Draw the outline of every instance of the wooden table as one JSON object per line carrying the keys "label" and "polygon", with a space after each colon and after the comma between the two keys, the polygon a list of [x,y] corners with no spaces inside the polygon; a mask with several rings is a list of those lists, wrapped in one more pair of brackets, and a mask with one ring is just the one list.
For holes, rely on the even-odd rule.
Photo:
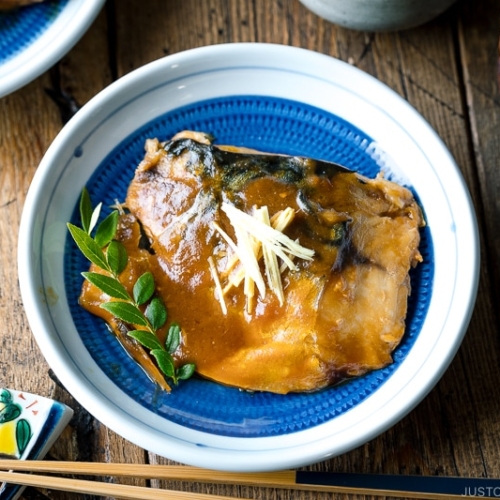
{"label": "wooden table", "polygon": [[[497,43],[500,30],[500,4],[498,0],[460,1],[437,20],[418,28],[398,33],[380,34],[349,31],[322,20],[305,9],[297,0],[209,0],[205,1],[110,0],[82,40],[57,65],[27,86],[0,100],[0,350],[0,385],[59,399],[76,409],[75,418],[50,452],[50,458],[67,460],[154,463],[169,462],[122,439],[90,416],[66,391],[47,365],[29,329],[20,295],[15,263],[18,228],[25,196],[40,159],[67,119],[79,107],[115,79],[152,60],[190,48],[228,42],[271,42],[308,48],[344,60],[381,80],[415,107],[437,131],[457,161],[470,190],[477,211],[482,248],[480,284],[476,307],[466,337],[457,355],[440,382],[415,410],[385,433],[353,451],[311,467],[316,470],[492,477],[500,477],[500,326],[498,308],[500,290],[500,96],[497,84]],[[332,498],[321,494],[212,485],[165,483],[162,487],[253,498],[286,499]],[[53,491],[26,489],[23,499],[51,498],[55,500],[79,497]],[[145,484],[141,481],[119,479],[130,484]]]}

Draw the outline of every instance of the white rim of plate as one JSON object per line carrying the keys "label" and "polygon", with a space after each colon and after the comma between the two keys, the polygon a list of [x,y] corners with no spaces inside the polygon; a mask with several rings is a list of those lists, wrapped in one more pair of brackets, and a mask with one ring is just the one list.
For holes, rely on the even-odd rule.
{"label": "white rim of plate", "polygon": [[88,29],[100,11],[106,0],[70,0],[64,8],[41,35],[23,50],[0,65],[0,98],[5,96],[17,90],[31,82],[51,67],[63,57],[79,40]]}
{"label": "white rim of plate", "polygon": [[[437,382],[455,355],[470,320],[477,290],[479,261],[479,242],[474,211],[467,187],[454,160],[436,133],[416,110],[387,86],[356,68],[336,59],[304,49],[272,44],[243,43],[219,45],[194,49],[160,59],[130,73],[103,90],[78,112],[56,138],[40,164],[28,193],[20,227],[19,248],[19,277],[23,300],[34,335],[50,366],[77,400],[101,422],[130,441],[150,451],[187,464],[223,470],[244,471],[274,470],[308,465],[345,452],[365,443],[393,425],[415,407]],[[384,125],[397,134],[398,142],[390,153],[395,165],[407,154],[405,148],[410,147],[417,158],[404,161],[423,162],[427,165],[423,175],[416,167],[412,171],[417,182],[425,182],[418,176],[430,175],[434,184],[442,187],[442,176],[446,176],[446,194],[442,210],[453,212],[455,219],[446,217],[433,238],[444,232],[451,238],[452,257],[443,256],[439,247],[435,248],[440,265],[446,270],[437,269],[437,279],[442,281],[445,271],[453,272],[450,285],[451,295],[443,307],[431,304],[426,321],[436,318],[436,335],[427,342],[419,338],[395,374],[367,399],[339,417],[310,429],[280,436],[247,439],[222,436],[191,430],[151,414],[121,391],[108,379],[99,378],[100,369],[85,351],[77,358],[68,357],[67,346],[51,332],[52,316],[61,313],[56,305],[53,312],[39,291],[40,260],[37,254],[43,237],[37,222],[42,212],[59,209],[51,206],[47,194],[54,188],[50,180],[63,172],[77,147],[86,141],[91,141],[101,120],[126,112],[127,103],[157,90],[167,80],[178,101],[188,104],[210,97],[192,92],[193,75],[203,75],[203,84],[209,94],[218,92],[210,83],[220,73],[226,75],[230,71],[243,72],[249,79],[243,78],[241,95],[251,93],[296,99],[297,86],[274,88],[272,82],[262,82],[262,74],[285,75],[352,94],[352,99],[369,109],[376,119],[368,119],[356,110],[343,108],[344,103],[331,100],[329,96],[308,92],[306,102],[330,111],[330,106],[336,106],[336,114],[347,113],[350,122],[377,140]],[[72,191],[67,195],[76,200],[90,173],[75,169],[64,185]],[[164,107],[146,110],[144,118],[134,117],[136,128],[169,110]],[[79,338],[74,326],[68,325],[67,332],[73,343],[78,344]],[[422,205],[435,203],[433,198],[444,199],[431,194]],[[30,276],[35,276],[36,283],[30,285]]]}

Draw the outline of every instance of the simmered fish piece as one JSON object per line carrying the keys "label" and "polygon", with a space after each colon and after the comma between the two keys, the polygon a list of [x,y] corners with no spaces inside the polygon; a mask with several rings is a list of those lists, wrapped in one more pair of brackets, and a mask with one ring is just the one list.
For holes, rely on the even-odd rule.
{"label": "simmered fish piece", "polygon": [[[315,390],[390,364],[391,354],[404,335],[407,300],[410,290],[409,270],[421,260],[419,228],[424,224],[421,211],[409,190],[383,178],[369,179],[341,168],[325,169],[310,159],[260,153],[228,146],[215,146],[207,134],[187,131],[162,144],[156,140],[147,140],[145,157],[137,169],[124,204],[131,213],[123,217],[120,236],[129,251],[129,264],[122,276],[125,285],[146,268],[154,273],[158,288],[171,316],[182,326],[182,342],[174,356],[178,363],[194,363],[200,376],[243,389],[284,393]],[[81,296],[81,304],[113,325],[113,319],[96,305],[105,298],[87,282]],[[137,244],[137,227],[141,228],[149,241],[148,251]],[[135,230],[125,230],[131,223]]]}

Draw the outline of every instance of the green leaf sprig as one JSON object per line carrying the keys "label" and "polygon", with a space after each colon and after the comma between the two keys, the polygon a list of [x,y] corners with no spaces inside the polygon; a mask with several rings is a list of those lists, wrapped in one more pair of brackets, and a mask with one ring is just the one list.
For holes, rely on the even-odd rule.
{"label": "green leaf sprig", "polygon": [[130,336],[150,351],[161,371],[176,384],[181,380],[189,379],[195,371],[194,364],[188,363],[176,368],[172,356],[181,343],[181,330],[179,325],[175,322],[170,325],[165,343],[160,342],[157,331],[165,325],[168,317],[167,311],[161,299],[155,295],[156,288],[153,274],[148,271],[141,275],[134,284],[131,295],[118,279],[127,265],[128,257],[126,249],[122,243],[115,239],[119,218],[118,210],[112,211],[102,222],[98,224],[102,203],[93,208],[88,191],[84,188],[81,195],[79,208],[82,228],[70,223],[66,224],[70,233],[77,246],[86,258],[109,275],[93,272],[81,272],[85,279],[115,300],[103,303],[99,306],[124,322],[139,328],[128,332]]}

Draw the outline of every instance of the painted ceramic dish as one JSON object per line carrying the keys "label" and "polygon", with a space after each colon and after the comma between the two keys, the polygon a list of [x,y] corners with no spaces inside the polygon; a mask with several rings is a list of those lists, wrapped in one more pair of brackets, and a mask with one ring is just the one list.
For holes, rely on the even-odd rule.
{"label": "painted ceramic dish", "polygon": [[[67,124],[48,151],[38,169],[29,192],[21,224],[19,248],[19,274],[25,307],[35,336],[50,365],[72,393],[96,418],[129,440],[153,452],[187,464],[218,469],[245,471],[279,469],[309,464],[352,449],[386,430],[415,406],[436,383],[452,359],[467,328],[476,293],[478,268],[477,230],[470,198],[457,166],[437,135],[414,109],[384,85],[359,70],[330,57],[297,48],[259,44],[231,44],[197,49],[164,58],[131,73],[97,95]],[[280,153],[297,154],[335,161],[371,177],[381,170],[412,190],[424,209],[427,225],[422,234],[423,263],[412,273],[412,288],[405,336],[394,354],[394,363],[386,368],[316,393],[283,395],[245,392],[197,378],[182,383],[169,394],[159,391],[124,352],[100,320],[84,312],[77,302],[82,279],[80,272],[89,266],[68,238],[66,222],[75,220],[80,192],[85,185],[93,198],[109,205],[123,198],[148,137],[164,139],[185,128],[213,133],[218,142]]]}
{"label": "painted ceramic dish", "polygon": [[[0,387],[0,458],[6,458],[24,460],[42,459],[69,422],[73,414],[73,410],[59,402],[33,394]],[[14,500],[22,493],[23,487],[0,482],[0,500]]]}
{"label": "painted ceramic dish", "polygon": [[104,3],[104,0],[47,0],[47,1],[6,11],[0,11],[0,98],[20,88],[36,78],[48,69],[67,53],[76,43],[94,20]]}

